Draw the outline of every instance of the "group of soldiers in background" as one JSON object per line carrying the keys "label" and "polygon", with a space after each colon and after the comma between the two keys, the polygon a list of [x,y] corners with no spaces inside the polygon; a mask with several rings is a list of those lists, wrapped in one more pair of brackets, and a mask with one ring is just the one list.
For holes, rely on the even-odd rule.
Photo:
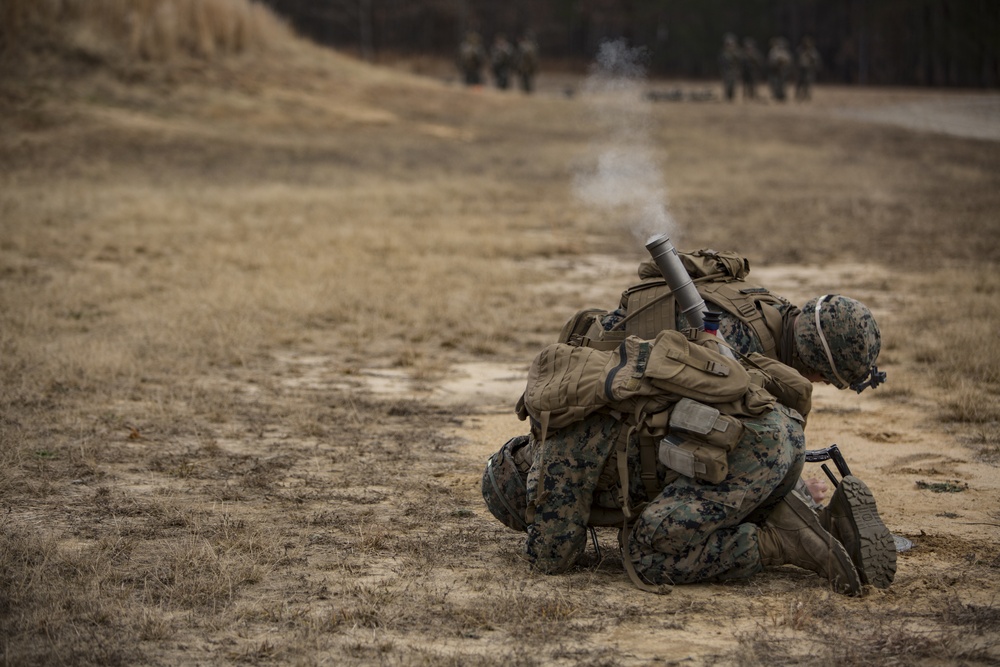
{"label": "group of soldiers in background", "polygon": [[[725,100],[735,101],[737,86],[741,84],[743,100],[760,100],[757,89],[759,83],[766,82],[772,99],[779,102],[787,101],[787,87],[794,79],[795,99],[802,101],[809,100],[822,61],[811,37],[803,37],[794,55],[786,38],[772,37],[766,58],[752,37],[745,37],[741,46],[734,34],[725,34],[719,60]],[[459,47],[458,64],[466,86],[480,86],[485,84],[484,70],[489,66],[495,86],[502,91],[510,87],[512,77],[516,77],[524,93],[532,93],[539,65],[538,46],[530,34],[524,36],[515,43],[510,42],[502,32],[496,35],[490,48],[486,49],[479,34],[470,30]]]}
{"label": "group of soldiers in background", "polygon": [[497,34],[488,52],[484,47],[478,33],[470,32],[459,47],[458,65],[462,73],[465,86],[478,86],[484,84],[483,70],[488,65],[491,71],[494,83],[498,89],[505,90],[509,87],[512,75],[517,76],[522,92],[531,93],[534,88],[534,80],[538,70],[538,47],[531,35],[525,35],[513,45],[503,34]]}
{"label": "group of soldiers in background", "polygon": [[802,101],[809,100],[822,61],[811,37],[804,37],[793,57],[788,41],[782,37],[772,38],[766,58],[758,48],[754,39],[746,36],[741,47],[734,35],[728,33],[724,38],[719,60],[725,99],[732,102],[735,98],[737,84],[742,83],[742,95],[745,100],[758,100],[757,85],[766,79],[773,100],[783,102],[787,99],[787,87],[794,77],[795,85],[795,99]]}

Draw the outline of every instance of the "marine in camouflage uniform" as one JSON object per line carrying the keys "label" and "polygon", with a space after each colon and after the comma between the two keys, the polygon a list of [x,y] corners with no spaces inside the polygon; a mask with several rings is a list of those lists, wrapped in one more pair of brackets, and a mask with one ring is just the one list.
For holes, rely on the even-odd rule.
{"label": "marine in camouflage uniform", "polygon": [[778,37],[771,40],[771,44],[767,60],[769,80],[773,99],[783,102],[787,99],[786,89],[792,69],[792,58],[786,39]]}
{"label": "marine in camouflage uniform", "polygon": [[538,45],[532,35],[527,34],[518,41],[515,56],[515,65],[519,78],[521,90],[528,95],[534,91],[534,81],[539,69],[539,52]]}
{"label": "marine in camouflage uniform", "polygon": [[495,84],[499,89],[504,90],[508,89],[510,72],[515,60],[515,55],[513,47],[503,34],[498,34],[495,38],[490,54],[490,62]]}
{"label": "marine in camouflage uniform", "polygon": [[[846,478],[831,502],[831,510],[820,516],[823,528],[815,525],[816,517],[790,495],[803,467],[803,416],[777,403],[770,412],[744,421],[747,430],[740,445],[729,456],[729,474],[719,485],[678,476],[657,462],[657,485],[663,490],[645,507],[625,540],[634,569],[649,583],[685,583],[749,576],[766,565],[793,562],[841,581],[837,585],[851,589],[848,571],[857,568],[861,582],[887,587],[895,573],[895,551],[891,535],[879,519],[870,492],[858,479]],[[541,572],[561,572],[573,564],[586,543],[586,532],[596,510],[619,506],[613,452],[623,425],[607,415],[598,414],[546,436],[542,446],[525,436],[522,452],[534,452],[525,494],[533,509],[526,521],[503,521],[513,528],[527,530],[526,555]],[[782,316],[780,330],[772,330],[780,359],[814,381],[822,379],[843,389],[865,378],[879,351],[880,331],[865,305],[843,296],[827,296],[808,301],[801,310],[781,298],[775,306]],[[740,353],[763,352],[763,346],[750,325],[724,312],[719,333]],[[790,524],[792,532],[805,530],[813,546],[798,552],[797,561],[776,554],[775,532]],[[647,500],[640,478],[636,442],[629,449],[630,504],[634,506]],[[823,539],[829,539],[828,551],[842,560],[847,552],[855,565],[838,564],[833,573],[822,563],[809,563]],[[604,328],[611,328],[627,314],[620,309],[603,317]],[[502,519],[488,492],[484,473],[484,496],[495,515]],[[770,528],[765,518],[779,514],[783,515]],[[678,314],[678,329],[686,324]]]}
{"label": "marine in camouflage uniform", "polygon": [[719,55],[719,64],[723,85],[724,98],[729,102],[734,101],[736,85],[740,77],[742,54],[735,36],[727,33],[724,37],[723,47]]}
{"label": "marine in camouflage uniform", "polygon": [[818,71],[821,65],[821,57],[811,37],[804,37],[797,50],[797,75],[795,95],[797,100],[804,101],[811,99],[811,90],[815,83]]}
{"label": "marine in camouflage uniform", "polygon": [[486,54],[483,48],[481,38],[478,33],[470,31],[460,45],[458,55],[458,66],[463,75],[465,86],[477,86],[483,84],[482,69],[486,62]]}

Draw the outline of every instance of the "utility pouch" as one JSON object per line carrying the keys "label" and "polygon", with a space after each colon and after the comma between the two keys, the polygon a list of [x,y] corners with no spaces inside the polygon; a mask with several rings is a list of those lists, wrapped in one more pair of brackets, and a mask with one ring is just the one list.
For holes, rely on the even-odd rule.
{"label": "utility pouch", "polygon": [[717,408],[684,397],[672,409],[669,424],[670,432],[683,436],[690,436],[707,444],[721,449],[727,453],[733,450],[743,437],[744,427],[741,421],[734,417],[722,414]]}
{"label": "utility pouch", "polygon": [[695,439],[689,439],[672,434],[660,441],[658,453],[659,461],[666,467],[687,477],[715,484],[724,480],[728,473],[728,463],[726,451],[718,447],[708,445]]}
{"label": "utility pouch", "polygon": [[721,482],[728,474],[728,453],[734,449],[742,438],[745,428],[739,419],[722,413],[716,408],[688,398],[683,398],[671,410],[668,426],[668,436],[659,442],[658,457],[663,465],[685,476],[715,484]]}

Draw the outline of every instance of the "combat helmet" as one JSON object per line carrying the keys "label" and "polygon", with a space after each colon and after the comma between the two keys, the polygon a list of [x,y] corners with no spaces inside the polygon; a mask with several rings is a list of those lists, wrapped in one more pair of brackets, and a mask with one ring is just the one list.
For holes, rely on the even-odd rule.
{"label": "combat helmet", "polygon": [[522,435],[509,439],[488,461],[482,477],[482,493],[487,506],[494,517],[513,530],[526,531],[528,526],[525,517],[527,502],[526,477],[531,464],[522,450],[529,442],[529,435]]}
{"label": "combat helmet", "polygon": [[794,339],[799,358],[805,366],[817,372],[828,382],[841,389],[852,388],[859,392],[868,385],[874,387],[885,379],[885,374],[878,371],[874,364],[879,354],[881,341],[879,328],[870,310],[859,301],[839,295],[826,295],[808,301],[802,308],[794,326]]}

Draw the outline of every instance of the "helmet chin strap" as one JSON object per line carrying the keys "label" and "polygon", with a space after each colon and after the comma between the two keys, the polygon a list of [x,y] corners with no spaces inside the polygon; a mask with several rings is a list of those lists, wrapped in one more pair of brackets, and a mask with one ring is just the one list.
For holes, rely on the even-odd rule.
{"label": "helmet chin strap", "polygon": [[830,347],[822,330],[820,318],[820,312],[822,305],[835,296],[833,295],[825,295],[818,300],[814,309],[815,322],[818,334],[827,358],[834,375],[843,386],[849,386],[849,383],[845,381],[839,373],[835,364]]}

